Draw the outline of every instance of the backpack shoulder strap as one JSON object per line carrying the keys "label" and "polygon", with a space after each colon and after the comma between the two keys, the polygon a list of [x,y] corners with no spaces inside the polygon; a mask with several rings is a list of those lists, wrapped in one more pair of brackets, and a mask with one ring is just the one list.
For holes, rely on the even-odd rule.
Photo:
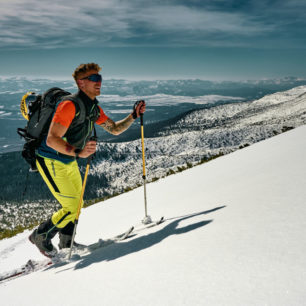
{"label": "backpack shoulder strap", "polygon": [[58,101],[62,101],[64,96],[68,96],[71,95],[70,93],[62,89],[57,87],[52,87],[54,88],[51,88],[42,94],[43,107],[48,106],[52,107],[53,109],[56,105],[57,106]]}

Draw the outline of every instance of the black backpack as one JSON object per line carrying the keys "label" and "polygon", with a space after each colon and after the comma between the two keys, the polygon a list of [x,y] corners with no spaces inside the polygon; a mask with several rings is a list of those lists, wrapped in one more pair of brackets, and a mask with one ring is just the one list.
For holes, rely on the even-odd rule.
{"label": "black backpack", "polygon": [[[24,96],[21,102],[21,110],[25,118],[29,119],[25,128],[18,128],[17,131],[18,134],[25,139],[25,143],[23,147],[22,154],[23,158],[30,164],[30,171],[37,172],[36,163],[36,156],[35,151],[39,146],[43,139],[47,136],[50,124],[56,107],[59,102],[63,100],[65,96],[71,95],[71,93],[57,87],[53,87],[48,90],[41,95],[36,95],[35,93],[31,93],[32,101],[26,105],[26,96]],[[27,114],[24,114],[26,108],[27,110]]]}

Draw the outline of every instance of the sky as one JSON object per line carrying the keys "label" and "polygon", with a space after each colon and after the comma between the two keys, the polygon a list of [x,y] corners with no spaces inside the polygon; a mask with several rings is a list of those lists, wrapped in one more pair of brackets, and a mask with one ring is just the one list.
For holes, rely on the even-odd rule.
{"label": "sky", "polygon": [[306,61],[306,0],[273,0],[249,1],[217,0],[208,1],[198,0],[155,0],[151,1],[137,0],[53,0],[52,4],[45,0],[0,0],[0,75],[8,76],[12,75],[53,76],[71,78],[71,73],[81,63],[96,61],[103,67],[105,78],[144,79],[164,79],[195,78],[215,80],[250,79],[283,77],[287,76],[306,77],[305,65]]}

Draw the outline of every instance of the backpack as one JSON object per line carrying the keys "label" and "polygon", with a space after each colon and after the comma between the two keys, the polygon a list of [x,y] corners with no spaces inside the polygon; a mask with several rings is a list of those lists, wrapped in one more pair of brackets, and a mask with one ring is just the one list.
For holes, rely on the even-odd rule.
{"label": "backpack", "polygon": [[28,120],[26,127],[17,129],[18,134],[25,139],[25,143],[23,147],[22,154],[23,158],[30,164],[30,172],[37,172],[36,163],[36,156],[35,151],[39,146],[44,138],[47,136],[50,124],[57,104],[63,100],[65,96],[71,95],[71,93],[57,87],[52,87],[41,95],[37,95],[33,92],[29,92],[22,98],[20,107],[22,115]]}

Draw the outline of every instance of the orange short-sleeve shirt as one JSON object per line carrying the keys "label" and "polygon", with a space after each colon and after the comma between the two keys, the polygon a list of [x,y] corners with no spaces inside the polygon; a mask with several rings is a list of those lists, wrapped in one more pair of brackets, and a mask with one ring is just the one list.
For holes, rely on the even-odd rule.
{"label": "orange short-sleeve shirt", "polygon": [[[60,124],[68,128],[70,125],[75,116],[76,110],[74,103],[71,101],[67,100],[60,103],[57,108],[53,118],[52,121]],[[99,125],[105,122],[108,118],[100,106],[98,106],[100,110],[100,115],[96,123]]]}

